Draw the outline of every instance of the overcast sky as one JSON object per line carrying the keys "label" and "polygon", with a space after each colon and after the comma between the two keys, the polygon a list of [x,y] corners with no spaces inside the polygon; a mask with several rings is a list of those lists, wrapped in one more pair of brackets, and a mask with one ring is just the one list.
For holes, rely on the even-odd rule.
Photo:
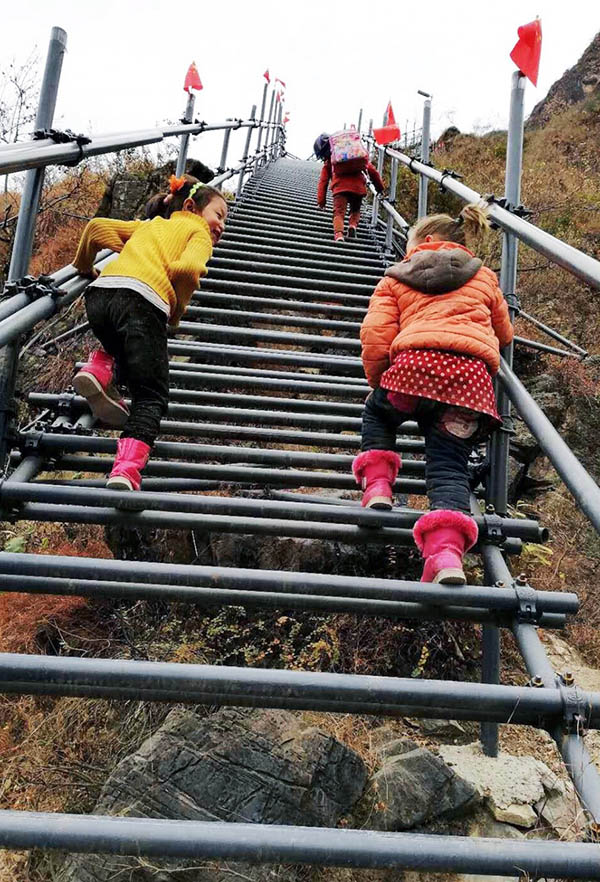
{"label": "overcast sky", "polygon": [[[4,6],[2,28],[2,61],[25,59],[36,45],[43,63],[51,27],[58,24],[68,32],[68,49],[63,68],[55,124],[94,134],[150,127],[168,118],[178,120],[186,103],[182,83],[188,64],[195,59],[205,88],[197,96],[196,116],[211,122],[248,114],[252,104],[261,101],[264,68],[287,82],[286,107],[289,113],[288,149],[303,158],[310,154],[315,136],[323,130],[334,130],[356,119],[362,106],[366,123],[372,117],[378,125],[390,97],[400,125],[420,119],[422,104],[417,88],[433,93],[433,134],[454,123],[463,131],[506,127],[512,64],[508,56],[517,38],[517,27],[541,15],[543,31],[543,46],[538,89],[527,83],[525,111],[529,112],[567,68],[575,64],[599,28],[598,0],[487,0],[432,0],[428,4],[383,0],[376,3],[254,0],[222,0],[218,3],[146,0],[23,0]],[[218,162],[220,136],[204,135],[192,147],[191,154],[212,163]],[[241,156],[243,136],[239,131],[232,140],[231,161]]]}

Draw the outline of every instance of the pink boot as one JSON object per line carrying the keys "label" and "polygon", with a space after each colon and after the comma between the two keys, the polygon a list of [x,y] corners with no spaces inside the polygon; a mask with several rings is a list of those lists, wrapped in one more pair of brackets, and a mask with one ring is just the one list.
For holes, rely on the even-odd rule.
{"label": "pink boot", "polygon": [[462,566],[462,555],[476,543],[478,535],[478,527],[473,518],[459,511],[449,510],[434,510],[422,516],[415,524],[413,530],[414,539],[425,560],[425,565],[421,581],[426,582],[448,584],[465,584],[466,579]]}
{"label": "pink boot", "polygon": [[393,485],[401,465],[401,459],[394,451],[374,449],[360,453],[354,460],[352,465],[354,477],[364,491],[361,505],[364,507],[385,510],[391,510],[392,506]]}
{"label": "pink boot", "polygon": [[107,482],[107,489],[123,491],[139,490],[141,485],[141,470],[145,467],[151,450],[150,446],[134,438],[127,437],[119,439],[117,446],[117,455],[111,473]]}
{"label": "pink boot", "polygon": [[73,385],[77,392],[87,399],[93,414],[97,419],[110,426],[124,426],[129,416],[129,411],[124,401],[120,399],[117,391],[112,384],[114,362],[114,358],[101,349],[91,352],[87,362],[74,377]]}

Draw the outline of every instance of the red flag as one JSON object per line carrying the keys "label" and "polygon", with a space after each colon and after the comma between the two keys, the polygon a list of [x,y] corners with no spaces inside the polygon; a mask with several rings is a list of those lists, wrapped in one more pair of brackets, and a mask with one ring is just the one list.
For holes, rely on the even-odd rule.
{"label": "red flag", "polygon": [[195,62],[192,62],[187,71],[183,89],[189,93],[193,90],[202,90],[203,88]]}
{"label": "red flag", "polygon": [[377,144],[382,145],[386,145],[400,138],[400,127],[394,124],[390,124],[380,128],[373,128],[373,135]]}
{"label": "red flag", "polygon": [[285,125],[286,124],[288,123],[290,118],[288,113],[286,113],[283,121]]}
{"label": "red flag", "polygon": [[267,68],[263,75],[267,82],[268,83],[270,83],[270,76],[269,71]]}
{"label": "red flag", "polygon": [[276,82],[280,83],[283,87],[285,90],[286,86],[286,83],[280,79],[276,77],[275,82]]}
{"label": "red flag", "polygon": [[541,21],[538,19],[518,28],[518,41],[510,54],[511,59],[523,74],[537,87],[537,83],[542,43]]}
{"label": "red flag", "polygon": [[391,126],[396,125],[396,122],[392,106],[389,100],[384,116],[384,121],[383,126]]}

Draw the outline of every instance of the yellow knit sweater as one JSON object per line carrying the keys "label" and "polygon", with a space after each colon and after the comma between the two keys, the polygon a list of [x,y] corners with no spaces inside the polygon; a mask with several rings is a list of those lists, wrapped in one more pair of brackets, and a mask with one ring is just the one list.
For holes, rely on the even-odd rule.
{"label": "yellow knit sweater", "polygon": [[101,275],[135,278],[152,288],[170,308],[170,325],[177,325],[187,307],[200,278],[207,274],[206,264],[212,254],[213,247],[208,224],[204,218],[189,211],[175,211],[169,219],[157,217],[150,221],[124,221],[112,219],[96,218],[90,221],[83,232],[73,264],[81,274],[90,274],[96,253],[105,247],[119,253],[119,257],[102,270]]}

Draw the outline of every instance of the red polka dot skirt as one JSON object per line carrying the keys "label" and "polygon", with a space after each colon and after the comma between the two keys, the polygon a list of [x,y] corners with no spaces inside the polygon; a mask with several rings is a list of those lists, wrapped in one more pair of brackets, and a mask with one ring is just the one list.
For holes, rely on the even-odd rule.
{"label": "red polka dot skirt", "polygon": [[497,423],[502,423],[497,411],[493,384],[485,362],[478,358],[439,350],[423,349],[403,350],[396,358],[393,364],[381,377],[380,386],[394,394],[389,396],[393,404],[403,410],[401,404],[403,396],[426,398],[485,414]]}

